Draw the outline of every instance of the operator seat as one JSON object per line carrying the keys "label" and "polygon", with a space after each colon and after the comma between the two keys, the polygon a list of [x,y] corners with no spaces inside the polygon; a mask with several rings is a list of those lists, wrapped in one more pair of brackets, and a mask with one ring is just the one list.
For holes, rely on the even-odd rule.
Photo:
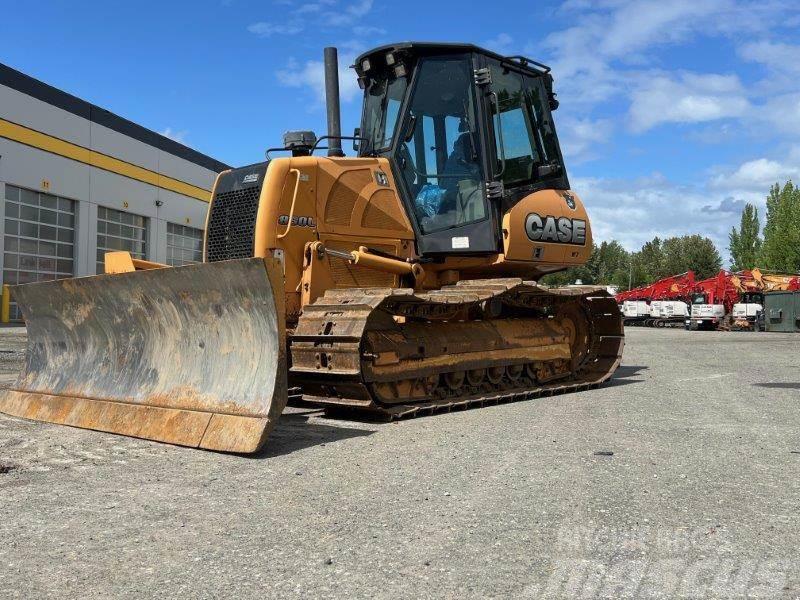
{"label": "operator seat", "polygon": [[455,141],[453,149],[444,166],[443,175],[448,176],[441,179],[442,187],[447,191],[443,205],[443,210],[456,211],[453,216],[455,225],[482,219],[485,215],[484,205],[480,191],[481,175],[479,166],[473,144],[473,135],[468,131],[462,133]]}

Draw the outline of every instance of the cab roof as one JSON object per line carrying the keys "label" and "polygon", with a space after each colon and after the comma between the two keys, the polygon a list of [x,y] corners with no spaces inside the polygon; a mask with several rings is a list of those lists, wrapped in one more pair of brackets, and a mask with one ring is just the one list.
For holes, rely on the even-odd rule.
{"label": "cab roof", "polygon": [[[534,75],[542,75],[550,72],[550,67],[534,60],[520,55],[505,56],[475,45],[467,43],[449,42],[419,42],[409,41],[383,45],[365,52],[356,58],[353,67],[359,75],[363,74],[361,66],[365,59],[370,59],[379,64],[385,62],[385,56],[389,53],[396,53],[400,55],[409,55],[414,57],[447,53],[478,53],[515,66],[529,72]],[[374,60],[380,58],[380,62]]]}

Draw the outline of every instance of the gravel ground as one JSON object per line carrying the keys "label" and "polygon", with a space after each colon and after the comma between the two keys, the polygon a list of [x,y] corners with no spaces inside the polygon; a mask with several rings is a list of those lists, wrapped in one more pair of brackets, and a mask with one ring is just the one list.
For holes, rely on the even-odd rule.
{"label": "gravel ground", "polygon": [[[588,392],[385,424],[331,420],[314,411],[288,409],[262,455],[250,458],[211,453],[0,416],[0,594],[3,598],[274,597],[611,597],[798,597],[800,593],[800,527],[800,410],[799,336],[790,334],[694,332],[630,329],[623,364],[611,384]],[[14,372],[22,356],[24,330],[4,329],[0,331],[0,371]]]}

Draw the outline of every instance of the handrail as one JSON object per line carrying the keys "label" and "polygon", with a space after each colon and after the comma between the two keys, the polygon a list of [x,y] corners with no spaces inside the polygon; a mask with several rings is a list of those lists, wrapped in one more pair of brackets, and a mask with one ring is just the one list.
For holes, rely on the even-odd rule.
{"label": "handrail", "polygon": [[288,218],[288,222],[285,231],[281,234],[277,235],[277,239],[281,239],[285,237],[289,232],[291,230],[295,206],[298,193],[301,174],[299,169],[291,168],[288,173],[295,173],[297,177],[290,207]]}

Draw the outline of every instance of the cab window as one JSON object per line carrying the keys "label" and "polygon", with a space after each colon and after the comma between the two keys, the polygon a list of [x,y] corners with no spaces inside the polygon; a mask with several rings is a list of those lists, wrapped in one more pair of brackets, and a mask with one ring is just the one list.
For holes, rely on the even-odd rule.
{"label": "cab window", "polygon": [[372,81],[365,95],[364,112],[365,131],[361,134],[368,140],[368,151],[378,154],[386,150],[391,146],[399,114],[399,110],[407,87],[407,83],[405,78],[388,79],[383,77]]}
{"label": "cab window", "polygon": [[467,56],[449,57],[427,58],[421,61],[405,122],[404,135],[398,147],[398,162],[412,199],[414,212],[421,229],[425,233],[453,228],[484,219],[488,215],[482,184],[484,180],[477,143],[478,128],[473,89],[473,73],[471,59]]}
{"label": "cab window", "polygon": [[492,86],[492,111],[497,163],[495,172],[508,188],[562,175],[558,145],[548,106],[546,93],[541,78],[524,75],[495,61],[491,64]]}

